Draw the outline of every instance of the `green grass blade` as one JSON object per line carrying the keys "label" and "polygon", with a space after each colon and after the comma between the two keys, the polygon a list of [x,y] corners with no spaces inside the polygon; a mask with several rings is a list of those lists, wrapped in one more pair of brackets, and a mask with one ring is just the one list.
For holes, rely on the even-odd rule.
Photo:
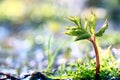
{"label": "green grass blade", "polygon": [[53,55],[50,57],[50,61],[47,67],[47,70],[49,70],[52,66],[57,55],[60,49],[62,49],[63,46],[69,42],[69,40],[68,40],[64,42],[55,50],[55,51]]}

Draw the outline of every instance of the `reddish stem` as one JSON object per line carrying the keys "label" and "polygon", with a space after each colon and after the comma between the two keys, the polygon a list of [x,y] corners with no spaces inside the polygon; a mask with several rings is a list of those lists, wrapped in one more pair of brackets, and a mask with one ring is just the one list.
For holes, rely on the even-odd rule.
{"label": "reddish stem", "polygon": [[99,55],[98,48],[96,42],[95,36],[94,38],[90,38],[89,41],[92,42],[94,48],[96,59],[96,76],[99,76],[100,68],[100,66]]}

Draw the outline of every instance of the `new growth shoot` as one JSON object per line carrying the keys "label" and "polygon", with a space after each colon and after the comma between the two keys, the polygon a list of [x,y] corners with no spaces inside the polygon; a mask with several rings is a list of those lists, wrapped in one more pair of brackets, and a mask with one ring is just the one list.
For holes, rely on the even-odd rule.
{"label": "new growth shoot", "polygon": [[[91,42],[94,48],[94,50],[96,58],[96,77],[99,76],[100,70],[100,64],[99,53],[97,44],[96,39],[96,37],[100,37],[104,35],[103,34],[108,27],[108,23],[107,20],[106,20],[101,28],[98,32],[94,31],[96,30],[96,17],[94,13],[92,11],[91,13],[91,17],[92,18],[88,19],[86,17],[82,20],[80,20],[82,19],[76,16],[72,16],[68,17],[69,20],[75,24],[75,26],[67,27],[66,26],[66,31],[64,33],[71,36],[75,36],[75,38],[76,36],[75,41],[84,40],[86,39],[87,40]],[[82,22],[81,21],[83,21],[83,25]]]}

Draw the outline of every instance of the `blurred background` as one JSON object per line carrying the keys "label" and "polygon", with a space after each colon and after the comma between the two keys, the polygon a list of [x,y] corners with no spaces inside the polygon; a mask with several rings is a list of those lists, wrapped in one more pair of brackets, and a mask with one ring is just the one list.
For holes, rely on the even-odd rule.
{"label": "blurred background", "polygon": [[[101,27],[105,20],[107,18],[109,22],[109,27],[104,36],[99,41],[100,46],[104,49],[110,45],[112,45],[112,47],[111,51],[119,56],[120,56],[120,42],[119,38],[120,34],[120,0],[0,0],[0,71],[7,72],[19,73],[23,72],[27,72],[31,70],[41,70],[46,68],[47,67],[48,59],[48,54],[47,56],[48,51],[52,54],[54,53],[56,49],[58,49],[60,45],[71,38],[71,37],[67,36],[63,34],[64,30],[64,26],[72,25],[71,24],[67,19],[68,16],[77,16],[81,17],[85,16],[89,17],[90,16],[90,12],[92,9],[95,13],[97,17],[97,31]],[[73,40],[70,40],[59,50],[57,55],[55,59],[54,66],[61,64],[63,62],[74,61],[79,58],[85,60],[87,55],[91,58],[94,57],[93,50],[89,42],[84,41],[80,42],[73,42]],[[48,50],[47,46],[49,45],[49,38],[50,40],[50,47]]]}

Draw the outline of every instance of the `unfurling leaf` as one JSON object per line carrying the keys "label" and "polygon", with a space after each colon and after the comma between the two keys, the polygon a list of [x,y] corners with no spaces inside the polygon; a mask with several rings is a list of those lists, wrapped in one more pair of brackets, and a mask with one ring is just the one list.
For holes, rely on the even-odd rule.
{"label": "unfurling leaf", "polygon": [[66,30],[70,30],[70,27],[66,26],[65,27]]}
{"label": "unfurling leaf", "polygon": [[73,36],[78,36],[78,32],[77,34],[74,30],[67,30],[69,31],[65,31],[64,34],[65,34]]}
{"label": "unfurling leaf", "polygon": [[90,38],[92,36],[90,34],[86,33],[87,34],[83,34],[79,36],[74,40],[76,41],[86,39]]}
{"label": "unfurling leaf", "polygon": [[96,26],[96,18],[95,14],[92,13],[92,15],[90,21],[89,20],[90,30],[91,34],[95,34],[94,33]]}
{"label": "unfurling leaf", "polygon": [[76,30],[81,29],[75,26],[71,26],[73,27],[70,27],[70,30]]}
{"label": "unfurling leaf", "polygon": [[94,13],[92,13],[92,16],[90,22],[93,27],[94,31],[96,27],[96,17]]}
{"label": "unfurling leaf", "polygon": [[101,37],[105,31],[108,27],[108,24],[107,19],[104,24],[100,30],[98,30],[100,31],[95,34],[97,37]]}
{"label": "unfurling leaf", "polygon": [[79,17],[75,16],[71,16],[67,18],[69,19],[69,20],[75,23],[78,27],[82,27],[81,19]]}
{"label": "unfurling leaf", "polygon": [[85,30],[78,29],[74,30],[71,29],[64,32],[64,33],[68,35],[75,36],[77,36],[87,33]]}
{"label": "unfurling leaf", "polygon": [[88,21],[85,17],[84,21],[85,20],[84,24],[84,28],[87,32],[89,22]]}
{"label": "unfurling leaf", "polygon": [[65,27],[65,29],[70,30],[74,30],[81,29],[76,26],[71,26],[73,27]]}

